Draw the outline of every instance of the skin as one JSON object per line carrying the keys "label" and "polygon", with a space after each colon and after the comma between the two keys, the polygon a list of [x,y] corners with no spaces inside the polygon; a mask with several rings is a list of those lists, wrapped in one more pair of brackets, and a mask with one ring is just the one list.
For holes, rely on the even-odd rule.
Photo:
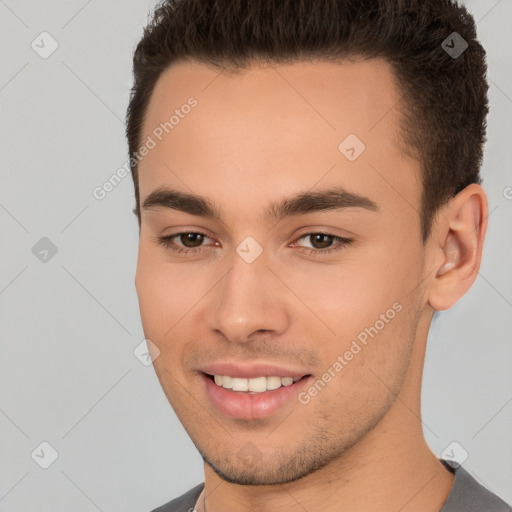
{"label": "skin", "polygon": [[[487,196],[479,185],[469,185],[439,211],[430,240],[423,246],[420,234],[420,165],[399,146],[398,89],[388,63],[375,59],[337,63],[314,62],[262,67],[254,65],[240,74],[217,71],[191,60],[170,66],[161,76],[152,95],[143,128],[143,140],[192,95],[199,103],[139,164],[140,202],[161,185],[210,198],[222,212],[223,222],[160,207],[142,211],[136,282],[144,334],[161,351],[153,364],[167,398],[204,459],[206,508],[209,512],[335,510],[354,511],[440,511],[453,485],[453,475],[443,467],[424,441],[420,411],[421,380],[427,336],[434,311],[449,309],[471,288],[479,269],[488,216]],[[403,308],[306,406],[295,400],[264,420],[238,421],[217,412],[204,393],[196,370],[204,364],[219,361],[269,362],[321,377],[364,329],[371,326],[397,301]],[[336,185],[374,200],[380,211],[359,208],[314,212],[268,224],[262,216],[270,201],[280,200],[298,192],[319,190]],[[203,247],[198,253],[178,254],[158,243],[158,236],[199,231],[208,237],[187,247]],[[329,254],[307,254],[308,248],[336,247],[338,239],[329,239],[323,246],[305,234],[323,232],[353,239],[353,243]],[[367,149],[352,163],[337,148],[350,132],[363,141]],[[249,265],[234,249],[249,235],[264,249],[260,256]],[[250,465],[239,456],[246,449],[256,456]],[[182,248],[187,241],[175,236],[174,243]]]}

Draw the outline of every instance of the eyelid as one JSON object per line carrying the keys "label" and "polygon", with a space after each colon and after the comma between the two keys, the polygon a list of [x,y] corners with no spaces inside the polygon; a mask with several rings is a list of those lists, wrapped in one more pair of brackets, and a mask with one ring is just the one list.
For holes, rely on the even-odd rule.
{"label": "eyelid", "polygon": [[[200,230],[196,229],[190,230],[184,230],[166,235],[161,236],[157,237],[157,241],[169,240],[169,243],[173,243],[170,240],[185,234],[192,234],[201,235],[209,239],[216,244],[218,243],[210,236],[206,233]],[[202,245],[195,248],[189,248],[185,246],[176,244],[179,247],[183,248],[187,250],[193,251],[194,249],[199,250],[203,249],[207,247],[207,245]]]}
{"label": "eyelid", "polygon": [[[320,228],[317,230],[314,229],[303,233],[294,239],[293,245],[301,239],[310,237],[313,235],[320,235],[329,237],[333,239],[334,245],[326,248],[316,249],[313,247],[306,247],[299,245],[307,255],[317,255],[321,257],[340,251],[354,243],[354,239],[334,234]],[[201,245],[197,247],[189,248],[171,241],[174,238],[184,234],[197,234],[214,241],[215,244],[219,244],[213,238],[200,230],[194,229],[190,230],[184,230],[166,235],[157,237],[157,242],[165,248],[177,254],[197,254],[206,250],[209,246]]]}
{"label": "eyelid", "polygon": [[211,239],[214,240],[214,238],[209,232],[209,231],[203,228],[189,227],[179,228],[179,231],[170,231],[169,234],[165,234],[163,229],[162,234],[158,234],[156,237],[157,240],[164,238],[173,238],[185,234],[199,234]]}
{"label": "eyelid", "polygon": [[308,238],[312,236],[313,235],[321,235],[325,236],[330,237],[339,241],[350,241],[352,240],[347,237],[346,237],[339,235],[334,234],[327,231],[324,231],[321,230],[317,231],[310,231],[300,235],[294,239],[296,240],[294,241],[298,241],[304,238]]}
{"label": "eyelid", "polygon": [[[315,234],[321,234],[319,235],[329,236],[334,238],[348,241],[350,238],[341,235],[337,235],[326,230],[319,229],[317,230],[312,230],[306,231],[299,235],[294,238],[295,241],[302,239]],[[167,235],[158,236],[157,240],[164,238],[169,239],[174,238],[180,235],[185,234],[198,234],[210,239],[211,240],[215,240],[211,236],[204,232],[199,229],[187,229]]]}

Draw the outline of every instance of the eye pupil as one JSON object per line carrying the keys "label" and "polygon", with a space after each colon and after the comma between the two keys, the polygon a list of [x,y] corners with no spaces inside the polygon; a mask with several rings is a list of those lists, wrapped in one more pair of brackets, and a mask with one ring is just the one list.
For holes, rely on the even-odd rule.
{"label": "eye pupil", "polygon": [[[315,243],[319,242],[320,244],[320,248],[324,248],[329,246],[331,241],[330,239],[332,238],[331,235],[328,235],[319,233],[319,234],[312,235],[315,240]],[[329,239],[326,243],[324,240],[323,244],[321,240],[320,241],[318,240],[323,238],[325,239],[325,238]]]}
{"label": "eye pupil", "polygon": [[[180,240],[187,247],[196,247],[200,246],[203,240],[204,235],[203,235],[199,233],[185,233],[180,236]],[[188,242],[192,242],[192,245],[187,245]],[[194,242],[196,242],[199,241],[199,243],[194,244]]]}

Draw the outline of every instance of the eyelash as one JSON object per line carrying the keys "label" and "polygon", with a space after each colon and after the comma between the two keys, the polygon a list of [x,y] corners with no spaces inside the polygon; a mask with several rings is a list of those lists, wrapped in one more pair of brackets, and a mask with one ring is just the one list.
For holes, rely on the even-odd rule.
{"label": "eyelash", "polygon": [[[316,254],[328,254],[343,249],[348,246],[353,242],[353,239],[342,237],[326,232],[311,232],[300,236],[297,240],[314,235],[320,235],[330,237],[339,241],[338,244],[331,248],[323,249],[318,249],[304,248],[309,255]],[[174,244],[171,239],[184,234],[189,234],[202,235],[209,238],[205,233],[193,231],[195,232],[181,232],[161,237],[158,238],[158,242],[167,249],[179,254],[196,253],[201,251],[206,247],[202,246],[196,248],[183,248]]]}

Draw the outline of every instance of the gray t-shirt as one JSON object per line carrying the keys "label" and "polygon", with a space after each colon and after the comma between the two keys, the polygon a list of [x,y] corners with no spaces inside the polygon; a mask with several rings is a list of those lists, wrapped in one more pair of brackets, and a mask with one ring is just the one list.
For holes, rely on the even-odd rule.
{"label": "gray t-shirt", "polygon": [[[512,508],[506,503],[494,494],[481,485],[465,470],[460,465],[457,469],[453,469],[446,461],[440,460],[450,471],[455,472],[455,477],[452,489],[440,512],[512,512]],[[204,487],[204,481],[181,496],[153,510],[152,512],[190,512],[193,510],[198,498]]]}

